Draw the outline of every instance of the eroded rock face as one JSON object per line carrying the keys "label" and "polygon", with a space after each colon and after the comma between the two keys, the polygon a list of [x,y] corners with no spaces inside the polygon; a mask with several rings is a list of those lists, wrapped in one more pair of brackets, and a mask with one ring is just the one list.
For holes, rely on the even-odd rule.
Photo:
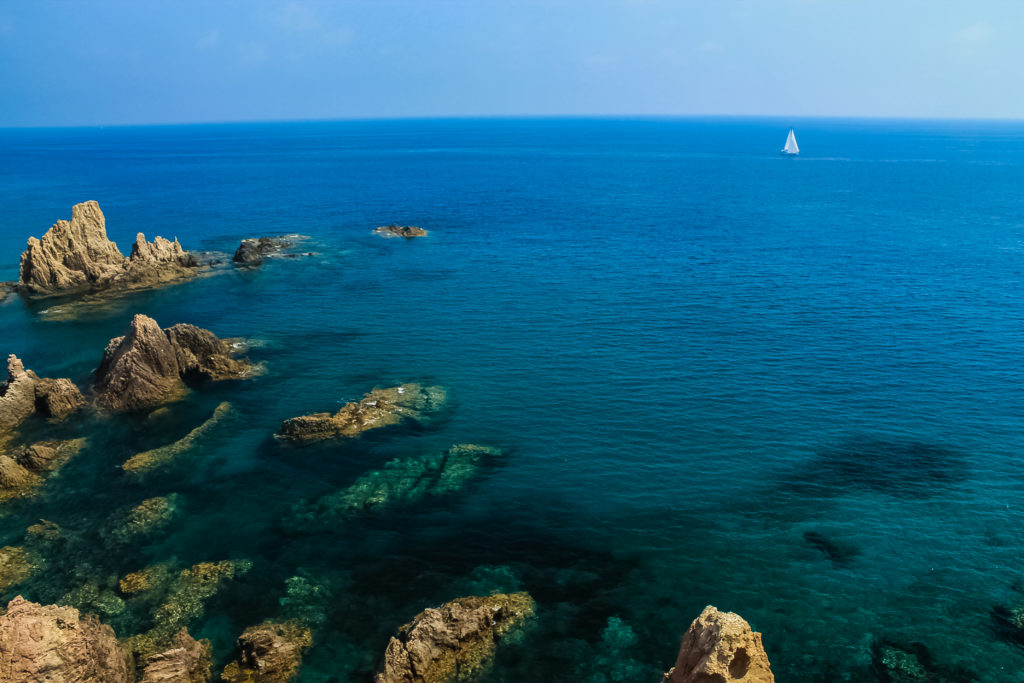
{"label": "eroded rock face", "polygon": [[77,387],[69,379],[58,379],[40,378],[33,372],[25,368],[21,360],[12,354],[8,357],[7,378],[0,386],[0,432],[9,432],[30,416],[37,412],[44,417],[62,418],[66,417],[84,405],[85,401]]}
{"label": "eroded rock face", "polygon": [[377,227],[374,232],[388,237],[401,237],[410,238],[423,236],[427,235],[427,231],[417,226],[404,226],[392,224],[390,225]]}
{"label": "eroded rock face", "polygon": [[336,414],[322,413],[288,419],[282,425],[280,436],[293,440],[312,441],[340,437],[354,437],[368,430],[401,423],[406,420],[421,421],[443,408],[447,400],[447,394],[444,388],[439,386],[428,386],[412,383],[384,389],[374,389],[357,402],[346,403]]}
{"label": "eroded rock face", "polygon": [[286,683],[294,678],[299,671],[303,651],[312,644],[312,635],[309,628],[293,622],[267,623],[247,629],[238,639],[239,653],[238,660],[229,664],[222,673],[222,680],[228,683]]}
{"label": "eroded rock face", "polygon": [[142,315],[135,315],[127,335],[110,340],[95,376],[95,388],[98,404],[109,410],[120,411],[143,410],[180,397],[186,390],[185,381],[239,379],[250,374],[251,366],[247,361],[234,359],[231,347],[210,332],[191,325],[181,324],[162,330],[154,319]]}
{"label": "eroded rock face", "polygon": [[493,655],[498,639],[522,623],[535,612],[535,604],[527,593],[516,593],[456,599],[439,607],[425,610],[400,629],[397,637],[392,637],[385,652],[384,671],[376,675],[374,683],[439,683],[468,678],[483,670]]}
{"label": "eroded rock face", "polygon": [[152,243],[146,242],[144,235],[139,232],[130,256],[126,259],[115,244],[107,238],[104,217],[96,201],[88,201],[73,206],[71,221],[59,220],[39,239],[30,236],[20,264],[20,286],[30,294],[45,295],[69,292],[143,288],[192,277],[196,274],[198,265],[194,257],[183,250],[177,240],[171,241],[158,237]]}
{"label": "eroded rock face", "polygon": [[6,683],[94,683],[127,683],[131,680],[127,661],[111,627],[101,624],[93,615],[81,616],[75,608],[32,603],[18,596],[8,604],[7,612],[0,619],[0,679]]}
{"label": "eroded rock face", "polygon": [[754,632],[746,621],[736,613],[724,613],[709,605],[692,624],[684,635],[675,667],[664,675],[664,683],[726,683],[732,681],[744,683],[773,683],[774,679],[767,656],[763,648],[760,633]]}
{"label": "eroded rock face", "polygon": [[151,655],[145,659],[140,683],[205,683],[209,682],[211,668],[210,647],[209,640],[197,641],[189,635],[187,629],[182,628],[174,638],[169,649],[163,652]]}

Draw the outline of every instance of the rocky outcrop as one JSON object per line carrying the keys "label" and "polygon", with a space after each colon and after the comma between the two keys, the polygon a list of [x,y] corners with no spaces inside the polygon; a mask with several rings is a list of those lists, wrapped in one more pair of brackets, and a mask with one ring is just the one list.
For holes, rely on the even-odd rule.
{"label": "rocky outcrop", "polygon": [[664,683],[704,683],[708,682],[773,683],[774,679],[768,658],[763,647],[760,633],[754,632],[746,621],[736,613],[724,613],[709,605],[692,624],[684,635],[675,667],[664,675]]}
{"label": "rocky outcrop", "polygon": [[8,604],[7,611],[0,619],[0,679],[6,683],[93,683],[128,683],[131,679],[128,663],[111,627],[101,624],[93,615],[81,616],[75,608],[32,603],[18,596]]}
{"label": "rocky outcrop", "polygon": [[64,441],[48,441],[40,442],[21,448],[16,457],[0,454],[0,502],[11,499],[28,495],[42,482],[45,475],[58,469],[85,446],[86,439],[75,439]]}
{"label": "rocky outcrop", "polygon": [[171,462],[179,455],[192,449],[195,443],[214,428],[227,416],[231,413],[231,403],[223,402],[217,406],[211,417],[190,432],[184,437],[173,443],[136,454],[122,465],[122,470],[135,474],[140,474],[163,466]]}
{"label": "rocky outcrop", "polygon": [[292,242],[282,238],[261,237],[242,240],[233,257],[233,262],[239,265],[252,266],[261,265],[264,258],[270,256],[277,255],[284,250],[292,246]]}
{"label": "rocky outcrop", "polygon": [[456,599],[439,607],[425,610],[400,629],[398,635],[390,640],[384,656],[384,670],[375,676],[375,683],[439,683],[468,678],[483,670],[493,655],[498,639],[525,622],[534,613],[535,604],[527,593],[516,593]]}
{"label": "rocky outcrop", "polygon": [[40,378],[33,371],[25,369],[21,360],[12,354],[8,357],[7,370],[7,379],[0,384],[0,433],[8,433],[30,416],[37,413],[43,417],[64,418],[86,403],[77,387],[69,379],[56,379]]}
{"label": "rocky outcrop", "polygon": [[268,623],[246,629],[238,640],[239,653],[237,661],[229,663],[222,674],[222,680],[228,683],[286,683],[296,676],[300,668],[303,651],[312,645],[312,634],[309,628],[294,622]]}
{"label": "rocky outcrop", "polygon": [[95,373],[96,400],[101,407],[115,411],[143,410],[181,397],[186,389],[186,381],[192,383],[203,380],[239,379],[250,375],[252,367],[247,361],[235,359],[231,347],[208,331],[188,324],[179,324],[162,330],[154,319],[136,314],[126,335],[111,340]]}
{"label": "rocky outcrop", "polygon": [[320,413],[288,419],[282,425],[280,436],[287,439],[309,441],[340,437],[354,437],[368,430],[398,424],[407,420],[421,422],[445,406],[447,394],[444,388],[439,386],[428,386],[412,383],[384,389],[374,389],[357,402],[346,403],[336,414]]}
{"label": "rocky outcrop", "polygon": [[158,236],[152,243],[147,242],[143,233],[138,234],[129,257],[125,258],[115,243],[107,238],[103,213],[96,201],[88,201],[73,206],[71,221],[59,220],[39,239],[30,236],[20,264],[20,287],[29,294],[44,295],[74,292],[145,288],[192,277],[197,273],[198,263],[192,255],[183,250],[177,239],[170,241]]}
{"label": "rocky outcrop", "polygon": [[403,226],[395,224],[377,227],[374,232],[387,237],[398,237],[413,238],[427,235],[427,231],[417,226]]}
{"label": "rocky outcrop", "polygon": [[142,673],[139,683],[205,683],[209,682],[211,668],[210,645],[209,640],[197,641],[189,635],[187,629],[182,628],[177,634],[166,651],[151,655],[144,660]]}

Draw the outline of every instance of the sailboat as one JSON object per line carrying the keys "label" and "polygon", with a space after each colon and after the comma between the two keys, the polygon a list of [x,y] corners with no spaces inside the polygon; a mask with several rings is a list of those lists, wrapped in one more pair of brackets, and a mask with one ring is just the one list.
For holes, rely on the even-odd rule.
{"label": "sailboat", "polygon": [[795,156],[799,154],[799,148],[795,136],[794,130],[790,129],[789,133],[786,140],[784,148],[781,150],[781,154],[789,156]]}

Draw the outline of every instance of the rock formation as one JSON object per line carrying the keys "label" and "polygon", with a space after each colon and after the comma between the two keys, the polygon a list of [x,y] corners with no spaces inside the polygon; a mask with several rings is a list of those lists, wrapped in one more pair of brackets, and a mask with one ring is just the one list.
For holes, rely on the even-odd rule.
{"label": "rock formation", "polygon": [[23,447],[15,457],[0,453],[0,502],[30,494],[43,480],[45,475],[58,469],[68,460],[85,446],[86,439],[74,439],[65,441],[45,441]]}
{"label": "rock formation", "polygon": [[746,621],[736,613],[724,613],[709,605],[692,624],[684,635],[675,667],[664,675],[664,683],[699,683],[736,681],[742,683],[773,683],[774,679],[767,656],[763,648],[760,633],[754,632]]}
{"label": "rock formation", "polygon": [[231,413],[231,403],[223,402],[217,406],[212,416],[181,439],[173,443],[160,447],[136,454],[122,465],[122,470],[135,474],[140,474],[160,467],[173,461],[176,456],[191,449],[196,441],[200,439]]}
{"label": "rock formation", "polygon": [[209,640],[197,641],[191,637],[186,628],[182,628],[176,635],[166,651],[150,655],[143,662],[143,671],[139,683],[207,683],[210,677],[211,661]]}
{"label": "rock formation", "polygon": [[95,375],[95,389],[98,404],[108,410],[121,411],[146,409],[180,397],[186,390],[185,382],[244,378],[250,374],[252,366],[246,361],[234,359],[231,347],[208,331],[188,324],[179,324],[162,330],[154,319],[137,314],[132,320],[128,333],[110,341]]}
{"label": "rock formation", "polygon": [[41,683],[48,680],[57,683],[128,683],[131,679],[128,663],[111,627],[102,624],[92,615],[82,616],[72,607],[44,606],[30,602],[18,596],[8,604],[7,611],[0,619],[0,679],[6,683]]}
{"label": "rock formation", "polygon": [[40,559],[33,553],[20,546],[5,546],[0,549],[0,592],[23,581],[33,574],[39,568]]}
{"label": "rock formation", "polygon": [[261,237],[242,240],[233,257],[233,262],[239,265],[256,266],[261,265],[264,257],[275,255],[292,246],[291,242],[282,238]]}
{"label": "rock formation", "polygon": [[57,379],[39,378],[34,372],[25,369],[22,361],[12,354],[8,358],[7,371],[7,379],[0,384],[0,434],[9,433],[23,421],[32,415],[37,413],[43,417],[64,418],[86,403],[77,387],[69,379]]}
{"label": "rock formation", "polygon": [[167,527],[179,511],[179,496],[175,493],[171,493],[166,496],[146,499],[136,506],[122,511],[114,515],[106,536],[115,543],[126,544],[155,533]]}
{"label": "rock formation", "polygon": [[372,512],[395,505],[410,505],[430,496],[440,496],[456,492],[475,476],[486,461],[498,458],[501,454],[500,449],[472,444],[457,444],[440,454],[393,460],[380,469],[361,476],[349,487],[337,493],[327,495],[311,503],[301,503],[295,507],[293,519],[300,526],[323,523],[333,525],[345,515]]}
{"label": "rock formation", "polygon": [[389,225],[377,227],[374,232],[387,237],[398,237],[413,238],[427,235],[427,231],[417,226],[403,226],[393,224]]}
{"label": "rock formation", "polygon": [[228,683],[286,683],[294,678],[299,671],[303,651],[312,645],[312,634],[309,628],[293,622],[267,623],[246,629],[238,639],[239,655],[237,661],[229,663],[222,673],[222,680]]}
{"label": "rock formation", "polygon": [[88,201],[73,206],[71,221],[59,220],[39,239],[30,236],[20,264],[20,287],[29,294],[44,295],[73,292],[144,288],[193,277],[197,272],[197,262],[193,256],[183,250],[177,239],[170,241],[158,236],[152,243],[147,242],[143,233],[139,233],[129,257],[125,258],[115,243],[107,239],[104,217],[96,201]]}
{"label": "rock formation", "polygon": [[346,403],[336,414],[320,413],[288,419],[282,425],[280,436],[291,440],[319,440],[337,437],[353,437],[371,429],[398,424],[405,420],[422,421],[445,405],[447,398],[445,388],[438,386],[424,386],[414,383],[383,389],[374,389],[357,402]]}
{"label": "rock formation", "polygon": [[498,639],[522,623],[534,613],[535,604],[527,593],[516,593],[456,599],[439,607],[425,610],[400,629],[397,637],[391,638],[385,653],[383,672],[376,675],[375,683],[440,683],[467,678],[483,670],[493,655]]}

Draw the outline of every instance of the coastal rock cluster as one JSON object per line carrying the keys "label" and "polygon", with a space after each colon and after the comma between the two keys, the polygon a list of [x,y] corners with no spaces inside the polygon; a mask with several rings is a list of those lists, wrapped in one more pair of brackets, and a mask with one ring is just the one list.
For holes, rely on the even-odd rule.
{"label": "coastal rock cluster", "polygon": [[126,335],[111,340],[95,373],[96,400],[101,407],[114,411],[132,411],[150,408],[180,397],[186,391],[186,383],[244,378],[251,373],[252,365],[246,361],[235,359],[233,350],[225,342],[206,330],[187,324],[179,324],[162,330],[154,319],[136,314]]}
{"label": "coastal rock cluster", "polygon": [[233,256],[232,261],[238,265],[251,266],[258,266],[262,264],[264,258],[280,254],[284,250],[292,246],[292,242],[283,238],[270,237],[243,239]]}
{"label": "coastal rock cluster", "polygon": [[420,422],[443,408],[447,400],[447,393],[443,387],[410,383],[395,387],[372,390],[359,401],[347,403],[336,413],[319,413],[287,419],[282,425],[279,435],[286,439],[301,441],[313,441],[341,437],[351,438],[369,430],[397,424],[407,420]]}
{"label": "coastal rock cluster", "polygon": [[0,433],[8,433],[26,419],[34,414],[49,418],[63,419],[86,404],[80,390],[68,379],[57,379],[41,378],[30,370],[25,369],[23,362],[13,354],[8,357],[6,380],[0,384]]}
{"label": "coastal rock cluster", "polygon": [[427,236],[426,230],[417,226],[405,226],[394,224],[377,227],[374,231],[377,234],[387,237],[403,237],[409,239],[416,237]]}
{"label": "coastal rock cluster", "polygon": [[115,243],[107,238],[104,216],[97,202],[87,201],[73,206],[71,221],[59,220],[40,238],[29,238],[26,250],[21,254],[19,283],[22,290],[31,295],[48,295],[72,292],[146,288],[193,277],[198,273],[198,263],[194,256],[184,250],[176,239],[171,241],[158,236],[153,242],[147,242],[143,233],[139,232],[128,258],[122,254]]}

